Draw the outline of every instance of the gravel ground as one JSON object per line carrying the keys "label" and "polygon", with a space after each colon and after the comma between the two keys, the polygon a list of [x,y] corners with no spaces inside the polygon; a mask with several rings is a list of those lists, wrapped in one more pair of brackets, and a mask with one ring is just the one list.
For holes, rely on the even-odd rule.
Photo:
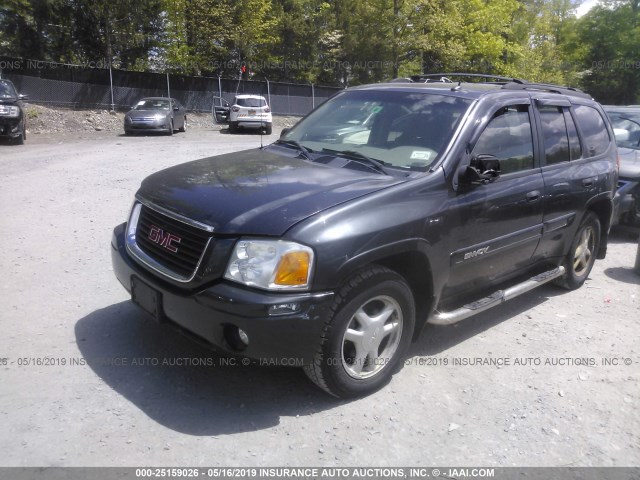
{"label": "gravel ground", "polygon": [[[412,349],[405,367],[385,389],[357,401],[334,400],[312,385],[298,368],[222,366],[217,356],[151,321],[132,304],[112,273],[109,247],[112,228],[126,219],[135,191],[143,177],[161,168],[206,156],[260,146],[258,135],[229,135],[209,126],[170,136],[125,137],[116,132],[78,129],[73,133],[32,135],[23,148],[0,143],[0,236],[4,253],[0,257],[1,279],[0,410],[2,466],[217,466],[403,466],[640,466],[640,369],[640,278],[632,272],[637,242],[625,232],[614,232],[607,260],[598,261],[584,288],[570,293],[548,285],[453,327],[427,327]],[[213,359],[210,366],[176,365],[177,358]],[[489,359],[502,362],[500,367],[481,364]],[[263,140],[275,141],[277,132]]]}

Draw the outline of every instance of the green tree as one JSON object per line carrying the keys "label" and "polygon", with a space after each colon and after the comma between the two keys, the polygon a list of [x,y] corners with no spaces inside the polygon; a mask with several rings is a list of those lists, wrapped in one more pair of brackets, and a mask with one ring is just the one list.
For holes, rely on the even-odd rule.
{"label": "green tree", "polygon": [[640,12],[638,0],[623,1],[612,1],[593,9],[576,22],[576,34],[571,45],[566,46],[573,59],[582,64],[581,79],[582,87],[602,103],[621,104],[632,104],[640,102]]}

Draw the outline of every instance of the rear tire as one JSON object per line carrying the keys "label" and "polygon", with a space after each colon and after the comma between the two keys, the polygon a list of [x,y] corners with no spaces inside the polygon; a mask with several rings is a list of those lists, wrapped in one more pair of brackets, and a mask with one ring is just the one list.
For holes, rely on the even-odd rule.
{"label": "rear tire", "polygon": [[272,124],[267,124],[265,130],[265,134],[267,135],[271,135],[272,133]]}
{"label": "rear tire", "polygon": [[305,373],[318,386],[333,396],[345,398],[366,395],[385,385],[401,365],[413,334],[415,319],[415,306],[412,292],[404,279],[393,271],[381,266],[372,266],[355,274],[347,280],[334,301],[329,318],[326,322],[320,345],[312,363],[304,366]]}
{"label": "rear tire", "polygon": [[577,231],[568,253],[563,264],[566,270],[565,274],[556,280],[556,284],[569,290],[574,290],[581,287],[589,276],[595,261],[600,244],[601,228],[599,219],[595,213],[588,210]]}
{"label": "rear tire", "polygon": [[229,133],[233,134],[237,133],[238,129],[238,125],[237,122],[231,122],[228,129],[229,131]]}

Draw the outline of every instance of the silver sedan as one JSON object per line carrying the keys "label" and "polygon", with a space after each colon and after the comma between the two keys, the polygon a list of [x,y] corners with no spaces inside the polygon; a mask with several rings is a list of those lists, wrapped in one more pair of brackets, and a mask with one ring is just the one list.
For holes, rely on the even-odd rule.
{"label": "silver sedan", "polygon": [[171,135],[177,130],[182,132],[186,131],[187,124],[187,120],[185,108],[176,100],[172,98],[154,97],[142,98],[125,116],[124,123],[124,130],[126,135],[130,135],[137,132],[164,132]]}

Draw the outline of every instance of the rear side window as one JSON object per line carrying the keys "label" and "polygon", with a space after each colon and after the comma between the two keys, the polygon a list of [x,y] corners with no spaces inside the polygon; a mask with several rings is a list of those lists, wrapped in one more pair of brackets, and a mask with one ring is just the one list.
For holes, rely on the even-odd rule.
{"label": "rear side window", "polygon": [[543,106],[539,108],[541,118],[545,152],[545,163],[549,165],[570,161],[569,139],[564,115],[562,107],[550,106]]}
{"label": "rear side window", "polygon": [[543,136],[545,151],[545,161],[547,165],[555,164],[567,161],[579,159],[582,155],[580,143],[577,131],[572,116],[567,108],[556,106],[541,106],[539,110],[541,118]]}
{"label": "rear side window", "polygon": [[585,157],[593,157],[603,154],[608,148],[611,141],[605,122],[600,113],[592,107],[580,105],[575,107],[575,111],[578,125],[583,135],[585,146]]}

